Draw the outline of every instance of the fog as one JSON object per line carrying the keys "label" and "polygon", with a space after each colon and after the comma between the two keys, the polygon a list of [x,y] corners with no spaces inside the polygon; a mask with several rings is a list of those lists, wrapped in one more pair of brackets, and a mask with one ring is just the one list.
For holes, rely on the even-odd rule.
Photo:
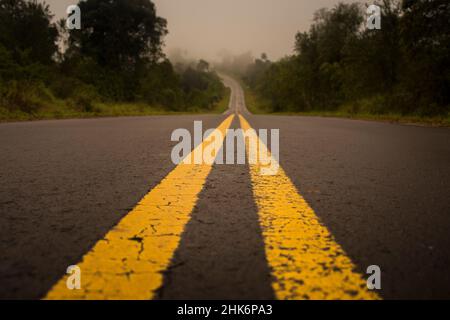
{"label": "fog", "polygon": [[[257,56],[264,52],[272,61],[292,53],[296,32],[301,31],[307,31],[312,21],[313,13],[320,8],[333,6],[339,2],[358,2],[358,0],[203,0],[154,0],[159,15],[167,19],[168,23],[169,35],[165,38],[166,52],[182,52],[192,58],[204,58],[210,60],[218,60],[221,53],[241,54],[245,52],[250,52]],[[46,0],[58,18],[64,17],[67,6],[77,2],[73,0]]]}

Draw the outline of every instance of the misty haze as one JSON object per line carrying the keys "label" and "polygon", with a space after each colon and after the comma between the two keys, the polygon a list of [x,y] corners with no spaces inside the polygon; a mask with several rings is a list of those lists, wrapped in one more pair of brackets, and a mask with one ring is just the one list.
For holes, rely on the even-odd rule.
{"label": "misty haze", "polygon": [[[236,55],[250,51],[255,57],[264,52],[272,59],[278,59],[288,54],[292,54],[294,49],[293,42],[298,31],[306,31],[312,22],[314,11],[324,7],[331,7],[339,2],[356,2],[347,0],[233,0],[189,0],[185,1],[175,0],[155,0],[157,13],[168,20],[169,33],[166,40],[166,50],[169,55],[172,51],[183,52],[190,58],[203,58],[211,60],[217,60],[225,53]],[[66,8],[75,2],[71,0],[46,0],[58,19],[65,17]]]}

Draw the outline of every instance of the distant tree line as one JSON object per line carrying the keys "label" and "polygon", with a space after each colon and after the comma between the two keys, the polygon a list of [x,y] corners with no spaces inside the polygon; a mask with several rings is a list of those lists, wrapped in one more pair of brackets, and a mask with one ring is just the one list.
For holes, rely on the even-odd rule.
{"label": "distant tree line", "polygon": [[0,0],[0,108],[32,113],[49,104],[62,102],[81,112],[95,112],[94,102],[98,101],[107,102],[141,102],[175,111],[182,111],[194,109],[210,109],[222,98],[226,91],[218,76],[209,69],[209,64],[202,60],[196,65],[187,66],[178,73],[162,52],[164,37],[168,33],[166,20],[156,15],[155,5],[149,0],[83,0],[78,3],[82,13],[81,30],[67,30],[64,20],[55,22],[47,4],[33,0]]}
{"label": "distant tree line", "polygon": [[321,9],[315,13],[314,22],[308,32],[301,32],[296,35],[295,54],[272,64],[265,56],[256,60],[248,69],[244,78],[248,85],[262,97],[274,112],[285,111],[330,111],[346,108],[349,112],[359,113],[363,112],[375,114],[395,113],[407,115],[430,116],[448,115],[450,108],[450,2],[446,0],[386,0],[377,2],[382,11],[382,30],[370,30],[366,28],[366,8],[360,4],[339,4],[331,9]]}

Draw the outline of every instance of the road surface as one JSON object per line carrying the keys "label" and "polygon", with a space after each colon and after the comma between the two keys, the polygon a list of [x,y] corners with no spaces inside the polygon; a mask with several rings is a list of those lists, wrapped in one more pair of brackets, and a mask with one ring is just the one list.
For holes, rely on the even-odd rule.
{"label": "road surface", "polygon": [[[338,298],[413,299],[450,298],[450,130],[341,119],[286,116],[258,116],[247,113],[242,90],[237,82],[228,77],[224,82],[233,89],[229,112],[223,115],[161,116],[28,122],[0,124],[0,299],[114,298],[169,299],[291,299]],[[258,129],[280,129],[280,174],[273,178],[259,177],[255,165],[175,166],[171,160],[172,148],[177,144],[169,139],[174,129],[185,128],[193,132],[193,120],[202,120],[204,128],[239,128],[246,125]],[[64,274],[69,265],[80,265],[82,290],[67,291]],[[365,287],[366,269],[372,265],[380,266],[382,290],[370,291]]]}

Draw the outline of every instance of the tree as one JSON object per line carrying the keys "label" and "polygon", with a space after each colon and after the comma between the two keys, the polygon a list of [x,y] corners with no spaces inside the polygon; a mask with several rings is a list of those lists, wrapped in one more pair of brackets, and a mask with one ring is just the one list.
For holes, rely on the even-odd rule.
{"label": "tree", "polygon": [[261,59],[256,59],[253,64],[249,65],[246,72],[245,79],[247,83],[250,87],[255,88],[256,86],[269,69],[271,65],[271,63],[268,59],[267,55],[264,53],[262,54],[261,55]]}
{"label": "tree", "polygon": [[446,0],[378,0],[374,2],[381,7],[382,25],[381,30],[370,30],[364,27],[364,13],[366,8],[357,4],[339,4],[331,9],[321,9],[315,13],[314,21],[309,31],[296,34],[295,55],[274,63],[263,72],[258,72],[264,60],[257,59],[248,70],[246,80],[248,84],[270,103],[273,111],[296,110],[331,110],[339,108],[353,113],[360,112],[380,114],[387,113],[413,114],[421,116],[447,115],[450,110],[450,26],[450,2]]}
{"label": "tree", "polygon": [[99,65],[108,67],[113,69],[132,70],[142,61],[154,63],[162,58],[163,37],[167,34],[166,20],[156,15],[155,5],[149,0],[86,0],[79,3],[82,14],[82,30],[71,30],[70,35],[70,41],[71,51],[93,58]]}
{"label": "tree", "polygon": [[202,59],[200,59],[197,65],[197,70],[200,72],[209,72],[209,63],[206,61]]}
{"label": "tree", "polygon": [[446,0],[407,0],[402,3],[404,14],[401,26],[402,39],[405,55],[405,66],[402,79],[402,85],[408,93],[409,104],[421,105],[420,113],[425,115],[444,114],[449,111],[450,103],[450,63],[450,2]]}
{"label": "tree", "polygon": [[23,63],[33,63],[52,64],[54,55],[57,51],[57,47],[56,43],[58,34],[56,27],[51,21],[53,17],[49,10],[49,6],[44,3],[39,3],[35,0],[0,0],[0,44],[12,53],[14,59]]}
{"label": "tree", "polygon": [[341,3],[330,10],[326,9],[322,9],[316,12],[313,24],[308,32],[300,33],[296,34],[296,42],[295,47],[297,55],[297,62],[292,71],[299,73],[298,77],[303,98],[302,105],[312,108],[319,108],[333,109],[339,106],[343,102],[344,98],[342,87],[344,84],[343,69],[346,47],[357,38],[363,19],[362,11],[358,4],[345,4]]}
{"label": "tree", "polygon": [[399,79],[400,69],[402,57],[401,46],[400,23],[400,8],[397,1],[389,0],[382,0],[384,1],[375,3],[381,7],[382,26],[381,30],[370,30],[365,28],[357,37],[352,38],[344,49],[344,71],[345,76],[343,89],[345,97],[350,100],[374,96],[382,94],[392,94]]}

